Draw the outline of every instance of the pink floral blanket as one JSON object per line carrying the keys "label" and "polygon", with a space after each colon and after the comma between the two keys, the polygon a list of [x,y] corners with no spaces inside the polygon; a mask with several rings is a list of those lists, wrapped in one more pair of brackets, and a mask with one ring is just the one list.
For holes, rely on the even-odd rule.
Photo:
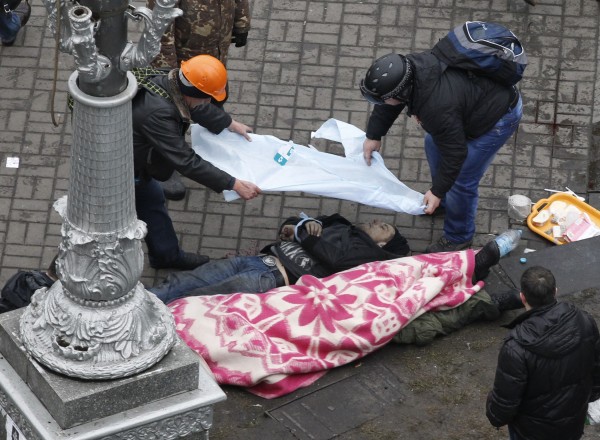
{"label": "pink floral blanket", "polygon": [[366,264],[322,279],[309,276],[302,276],[296,285],[277,288],[263,294],[243,294],[188,297],[171,303],[170,307],[175,317],[178,335],[206,361],[219,383],[249,387],[250,392],[266,398],[278,397],[313,383],[329,369],[349,363],[378,349],[390,341],[395,333],[424,312],[457,307],[480,289],[482,284],[472,285],[471,278],[474,266],[474,251],[468,251],[422,255]]}

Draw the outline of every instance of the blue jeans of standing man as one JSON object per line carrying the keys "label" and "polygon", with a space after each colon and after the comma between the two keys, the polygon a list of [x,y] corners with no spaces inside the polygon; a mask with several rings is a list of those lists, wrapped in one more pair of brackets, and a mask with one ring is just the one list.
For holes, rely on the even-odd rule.
{"label": "blue jeans of standing man", "polygon": [[136,210],[138,218],[146,223],[148,232],[145,238],[148,250],[150,265],[154,267],[169,267],[169,263],[176,261],[182,253],[182,251],[179,246],[178,239],[166,207],[164,193],[158,181],[152,179],[148,181],[136,179],[135,188],[135,196]]}
{"label": "blue jeans of standing man", "polygon": [[20,19],[17,14],[13,13],[12,11],[7,13],[2,9],[2,5],[0,5],[0,40],[3,42],[12,42],[16,38],[17,34],[21,27]]}
{"label": "blue jeans of standing man", "polygon": [[[519,96],[518,103],[501,118],[492,129],[478,138],[467,141],[468,152],[467,157],[455,182],[442,201],[446,211],[444,223],[444,235],[450,242],[457,243],[471,242],[475,232],[475,220],[478,203],[478,187],[481,179],[498,151],[516,130],[522,117],[522,101]],[[435,179],[441,162],[440,152],[431,135],[427,134],[425,138],[425,150],[431,173]]]}
{"label": "blue jeans of standing man", "polygon": [[262,293],[278,286],[273,272],[277,268],[267,266],[259,256],[239,256],[229,259],[213,260],[193,270],[172,273],[159,285],[150,289],[158,298],[166,304],[179,298],[188,296],[227,294],[240,292],[253,293]]}

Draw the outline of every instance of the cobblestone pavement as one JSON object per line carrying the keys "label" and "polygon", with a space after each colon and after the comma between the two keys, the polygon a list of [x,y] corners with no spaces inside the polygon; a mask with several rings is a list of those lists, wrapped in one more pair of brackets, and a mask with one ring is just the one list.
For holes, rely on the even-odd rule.
{"label": "cobblestone pavement", "polygon": [[[600,114],[598,80],[599,3],[593,0],[538,0],[534,7],[521,0],[351,0],[342,1],[253,0],[252,5],[253,27],[246,47],[230,49],[230,97],[226,108],[240,121],[252,126],[257,133],[269,134],[305,145],[310,142],[310,132],[331,116],[365,129],[369,108],[356,87],[373,59],[392,50],[403,53],[428,49],[451,28],[468,19],[503,22],[521,38],[528,52],[529,64],[521,88],[524,104],[524,118],[517,133],[499,153],[481,183],[475,245],[481,245],[489,235],[508,228],[507,197],[518,192],[535,200],[548,196],[544,188],[561,189],[566,186],[581,194],[589,193],[591,203],[597,205],[598,143]],[[32,17],[12,47],[0,47],[0,229],[0,280],[1,284],[18,269],[48,266],[60,240],[60,219],[51,204],[68,190],[71,131],[66,111],[66,81],[73,69],[72,57],[61,53],[55,70],[55,40],[46,26],[46,12],[41,2],[34,2]],[[169,209],[185,250],[202,252],[216,258],[237,253],[253,253],[272,240],[281,219],[302,211],[312,215],[339,212],[353,221],[380,217],[401,227],[417,253],[441,235],[442,218],[415,217],[338,200],[317,197],[301,193],[267,194],[249,202],[224,202],[221,196],[185,179],[190,189],[184,201],[170,202]],[[423,193],[430,187],[430,177],[423,147],[423,132],[414,121],[401,116],[385,140],[383,152],[386,165],[400,180]],[[146,267],[142,281],[150,286],[165,274]],[[19,169],[5,166],[9,157],[19,157]],[[340,153],[339,146],[324,144],[318,148]],[[132,25],[131,39],[136,40],[140,30]],[[52,125],[52,109],[59,126]]]}
{"label": "cobblestone pavement", "polygon": [[[535,200],[548,195],[543,189],[568,187],[585,194],[588,183],[588,163],[596,159],[590,147],[594,109],[598,32],[598,3],[592,0],[541,0],[535,8],[520,0],[468,1],[464,0],[312,1],[256,0],[252,2],[253,28],[246,48],[232,48],[229,65],[231,88],[228,110],[259,133],[270,134],[302,144],[310,143],[310,132],[331,116],[365,128],[369,109],[356,87],[373,58],[390,51],[407,52],[427,49],[456,24],[469,19],[495,20],[506,24],[523,40],[529,55],[529,65],[521,85],[526,113],[518,132],[500,152],[482,181],[475,245],[486,241],[485,235],[507,228],[507,195],[520,192]],[[65,83],[73,68],[72,57],[61,53],[55,73],[55,41],[46,26],[46,12],[42,5],[35,2],[31,20],[18,37],[15,46],[0,48],[1,101],[0,116],[0,264],[0,282],[4,282],[17,268],[39,268],[48,265],[60,240],[60,221],[51,203],[67,191],[71,140],[69,120],[66,116]],[[281,219],[302,211],[312,215],[339,212],[353,221],[379,216],[402,227],[416,252],[441,235],[442,218],[415,217],[347,202],[299,193],[272,193],[249,202],[225,203],[221,196],[186,180],[191,189],[184,201],[170,203],[169,208],[183,247],[189,251],[200,251],[216,258],[236,253],[252,253],[271,240]],[[430,178],[422,144],[423,132],[414,121],[401,116],[384,142],[385,164],[406,184],[424,193],[429,188]],[[165,274],[145,268],[144,281],[150,285]],[[5,167],[8,157],[19,157],[19,169]],[[335,145],[323,145],[319,148],[339,152]],[[135,40],[139,31],[134,25],[130,37]],[[52,108],[59,125],[52,124]]]}

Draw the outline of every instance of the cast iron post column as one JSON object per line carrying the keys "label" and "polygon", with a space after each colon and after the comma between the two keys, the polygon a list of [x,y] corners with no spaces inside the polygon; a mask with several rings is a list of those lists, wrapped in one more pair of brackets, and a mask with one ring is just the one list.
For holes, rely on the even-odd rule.
{"label": "cast iron post column", "polygon": [[[69,91],[74,100],[73,119],[73,146],[68,196],[56,201],[55,208],[63,218],[62,241],[59,247],[58,270],[59,280],[51,288],[38,290],[20,320],[21,337],[26,350],[40,363],[59,373],[86,379],[109,379],[129,376],[151,367],[169,351],[176,339],[173,319],[169,311],[154,295],[147,292],[139,281],[143,266],[142,239],[146,232],[145,224],[137,219],[135,210],[131,110],[131,101],[137,90],[136,80],[128,69],[144,66],[157,55],[164,30],[181,11],[174,8],[175,0],[158,0],[154,11],[131,7],[126,0],[82,0],[78,2],[62,0],[57,10],[55,0],[45,0],[52,30],[59,33],[61,50],[74,56],[77,69],[68,80]],[[127,41],[127,18],[145,21],[146,26],[137,45]]]}

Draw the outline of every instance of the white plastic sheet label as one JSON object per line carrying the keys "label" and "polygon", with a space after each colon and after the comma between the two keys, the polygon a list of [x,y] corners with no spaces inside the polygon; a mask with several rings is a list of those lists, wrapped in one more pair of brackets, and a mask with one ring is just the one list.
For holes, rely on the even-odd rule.
{"label": "white plastic sheet label", "polygon": [[279,148],[277,152],[274,157],[274,161],[281,166],[285,166],[291,157],[294,151],[293,143],[290,143]]}
{"label": "white plastic sheet label", "polygon": [[[194,150],[204,159],[237,178],[255,183],[265,192],[282,191],[301,191],[313,194],[352,201],[375,207],[416,215],[424,214],[423,195],[402,183],[385,166],[382,158],[377,151],[373,153],[372,165],[368,167],[363,157],[362,146],[366,137],[363,131],[354,126],[334,119],[329,119],[311,136],[339,142],[343,145],[345,157],[318,151],[313,147],[300,145],[267,135],[251,134],[251,143],[238,134],[225,130],[217,136],[197,124],[192,127],[192,142]],[[235,191],[224,191],[224,198],[228,201],[240,198]]]}

